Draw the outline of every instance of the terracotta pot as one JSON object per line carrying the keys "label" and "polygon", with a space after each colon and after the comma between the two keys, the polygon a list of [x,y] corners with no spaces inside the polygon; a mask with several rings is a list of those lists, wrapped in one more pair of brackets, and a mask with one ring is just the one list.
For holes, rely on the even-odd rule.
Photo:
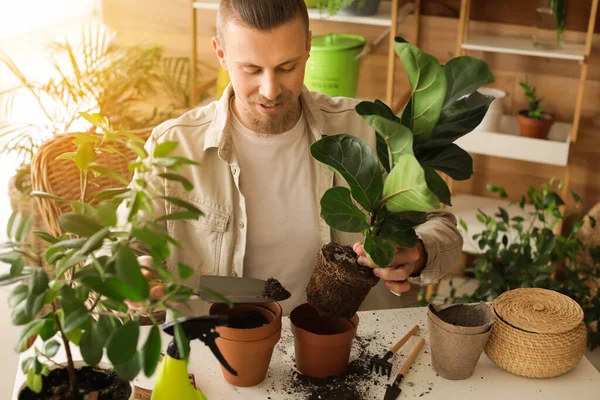
{"label": "terracotta pot", "polygon": [[261,304],[237,304],[231,309],[224,304],[213,304],[209,311],[210,315],[227,315],[234,316],[249,311],[257,311],[267,318],[269,323],[258,328],[242,329],[227,327],[217,327],[216,330],[220,336],[215,342],[226,360],[239,375],[234,376],[221,366],[222,373],[227,382],[235,386],[244,387],[254,386],[260,383],[265,379],[275,345],[280,339],[282,326],[281,317],[282,313],[280,305],[276,302]]}
{"label": "terracotta pot", "polygon": [[356,334],[359,319],[356,314],[349,320],[342,318],[320,315],[309,303],[304,303],[293,310],[290,315],[291,329],[294,339],[296,367],[302,374],[316,378],[324,378],[341,375],[345,372],[348,366],[352,342]]}
{"label": "terracotta pot", "polygon": [[[108,371],[113,369],[107,362],[102,362],[97,365],[96,369]],[[135,390],[135,386],[132,382],[128,382],[131,388],[131,392],[130,397],[126,400],[134,400],[136,395]],[[81,361],[74,361],[74,367],[77,369],[87,366],[87,365],[84,361],[80,360]],[[21,385],[18,394],[20,396],[22,391],[27,387],[27,381]],[[50,371],[57,369],[59,366],[53,364],[48,366]]]}
{"label": "terracotta pot", "polygon": [[549,118],[541,120],[530,118],[527,117],[528,110],[523,110],[519,112],[517,117],[520,127],[520,132],[521,136],[540,139],[547,139],[549,131],[555,120],[554,116],[550,114],[544,113]]}

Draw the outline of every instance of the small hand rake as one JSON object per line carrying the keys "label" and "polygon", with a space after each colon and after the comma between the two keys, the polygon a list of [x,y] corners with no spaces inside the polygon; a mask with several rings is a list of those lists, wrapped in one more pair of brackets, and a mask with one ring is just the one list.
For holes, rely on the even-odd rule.
{"label": "small hand rake", "polygon": [[381,358],[376,355],[371,358],[370,367],[372,372],[374,369],[377,374],[381,368],[381,375],[388,375],[386,376],[391,377],[392,363],[388,361],[409,339],[411,336],[419,330],[419,325],[416,325],[409,331]]}

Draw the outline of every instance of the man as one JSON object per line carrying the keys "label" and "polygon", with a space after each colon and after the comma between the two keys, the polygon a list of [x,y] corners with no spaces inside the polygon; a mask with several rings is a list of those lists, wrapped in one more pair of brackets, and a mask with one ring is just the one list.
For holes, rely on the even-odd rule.
{"label": "man", "polygon": [[[374,268],[381,281],[364,302],[363,309],[401,307],[399,294],[411,291],[409,276],[414,283],[427,284],[436,282],[454,263],[461,251],[462,241],[453,216],[445,212],[430,212],[428,221],[417,229],[421,241],[415,249],[397,248],[393,263],[386,269],[377,268],[367,258],[361,243],[362,235],[332,231],[319,216],[321,195],[329,188],[342,183],[340,178],[311,158],[308,146],[325,135],[351,134],[364,139],[375,148],[375,133],[354,111],[357,100],[345,98],[332,98],[308,91],[302,84],[311,43],[305,0],[220,0],[217,19],[217,34],[212,43],[221,66],[228,70],[232,82],[219,101],[191,111],[175,120],[165,122],[155,129],[146,146],[149,153],[161,141],[177,141],[179,155],[196,160],[201,166],[187,168],[185,175],[195,186],[190,195],[175,186],[168,186],[166,195],[179,196],[195,205],[206,214],[197,221],[167,221],[168,233],[181,243],[183,249],[174,251],[167,264],[173,269],[180,261],[194,267],[197,275],[189,283],[198,285],[197,276],[204,274],[214,274],[263,278],[275,277],[292,293],[292,297],[281,303],[286,314],[305,300],[305,289],[321,246],[332,240],[354,246],[362,265]],[[172,212],[171,206],[164,205],[161,212]],[[199,306],[193,313],[206,312]]]}

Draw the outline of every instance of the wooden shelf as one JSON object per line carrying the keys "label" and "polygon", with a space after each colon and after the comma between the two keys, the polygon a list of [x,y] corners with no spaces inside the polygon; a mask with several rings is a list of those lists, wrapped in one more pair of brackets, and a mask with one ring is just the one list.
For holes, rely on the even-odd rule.
{"label": "wooden shelf", "polygon": [[585,57],[585,45],[571,44],[563,44],[562,48],[553,50],[551,49],[543,49],[535,47],[531,38],[520,38],[485,35],[468,35],[466,39],[461,46],[463,49],[490,52],[531,56],[548,58],[584,61]]}
{"label": "wooden shelf", "polygon": [[454,142],[468,152],[478,154],[521,160],[560,166],[566,166],[568,162],[570,143],[571,124],[559,122],[554,123],[546,140],[523,137],[519,135],[520,129],[516,117],[505,115],[501,117],[498,132],[489,132],[476,129]]}
{"label": "wooden shelf", "polygon": [[[533,205],[525,205],[525,210],[520,209],[518,204],[510,204],[510,201],[501,199],[483,197],[466,194],[459,194],[452,196],[453,206],[447,209],[456,216],[457,220],[463,220],[467,226],[468,230],[466,233],[459,224],[459,230],[463,238],[463,252],[474,254],[481,254],[484,252],[479,247],[477,241],[472,239],[473,235],[480,233],[485,229],[485,225],[477,220],[476,216],[479,210],[483,211],[486,215],[497,215],[499,207],[503,207],[511,218],[518,216],[522,217],[527,221],[531,220],[529,213],[534,211]],[[544,224],[537,220],[534,226],[542,227]],[[516,238],[509,237],[509,243]]]}
{"label": "wooden shelf", "polygon": [[[326,11],[321,11],[315,8],[308,8],[309,17],[314,20],[319,20],[341,22],[369,25],[391,27],[391,2],[382,2],[379,8],[377,15],[369,16],[359,16],[347,11],[341,11],[332,16]],[[193,3],[193,7],[196,9],[217,10],[218,6],[218,0],[200,0]],[[399,8],[399,20],[401,21],[402,17],[412,13],[416,5],[413,2],[405,4]]]}

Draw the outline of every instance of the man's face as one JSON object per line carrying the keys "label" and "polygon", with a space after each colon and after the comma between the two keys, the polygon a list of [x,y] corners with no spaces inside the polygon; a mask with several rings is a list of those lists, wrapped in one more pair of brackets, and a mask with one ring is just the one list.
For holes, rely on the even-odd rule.
{"label": "man's face", "polygon": [[237,115],[247,127],[259,133],[274,134],[285,132],[294,126],[301,114],[299,99],[303,85],[305,66],[309,55],[310,45],[310,34],[307,40],[305,27],[301,18],[298,17],[269,32],[261,31],[243,26],[233,21],[229,21],[222,34],[225,43],[219,43],[218,38],[213,38],[213,46],[222,66],[228,70],[235,94],[234,109]]}

